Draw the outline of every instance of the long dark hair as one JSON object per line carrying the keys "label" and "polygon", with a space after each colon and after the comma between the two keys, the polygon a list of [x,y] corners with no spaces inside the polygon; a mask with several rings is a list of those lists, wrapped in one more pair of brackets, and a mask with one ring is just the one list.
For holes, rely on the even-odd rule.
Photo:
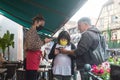
{"label": "long dark hair", "polygon": [[58,40],[59,45],[60,43],[60,39],[66,39],[68,42],[67,46],[68,44],[69,46],[71,38],[70,37],[69,33],[66,31],[62,31],[59,35],[57,40]]}

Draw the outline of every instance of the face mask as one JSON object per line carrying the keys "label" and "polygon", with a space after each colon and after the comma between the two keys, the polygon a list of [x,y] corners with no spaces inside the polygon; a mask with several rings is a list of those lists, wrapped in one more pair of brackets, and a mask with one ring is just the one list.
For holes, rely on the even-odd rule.
{"label": "face mask", "polygon": [[65,46],[69,43],[68,42],[67,40],[60,40],[60,45]]}
{"label": "face mask", "polygon": [[39,31],[43,29],[43,26],[40,26],[36,27],[36,30]]}

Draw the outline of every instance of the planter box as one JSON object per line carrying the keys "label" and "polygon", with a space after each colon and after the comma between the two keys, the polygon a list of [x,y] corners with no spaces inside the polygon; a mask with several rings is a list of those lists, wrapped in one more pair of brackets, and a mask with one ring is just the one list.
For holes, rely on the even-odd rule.
{"label": "planter box", "polygon": [[116,65],[110,65],[111,69],[110,74],[110,80],[120,80],[120,66]]}

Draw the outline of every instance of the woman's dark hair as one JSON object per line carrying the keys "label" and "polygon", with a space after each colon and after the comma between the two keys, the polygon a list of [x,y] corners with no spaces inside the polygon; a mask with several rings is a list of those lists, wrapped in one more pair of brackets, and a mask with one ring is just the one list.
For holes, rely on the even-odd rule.
{"label": "woman's dark hair", "polygon": [[67,31],[63,31],[59,34],[58,38],[58,42],[60,45],[60,39],[66,39],[68,42],[67,46],[68,45],[70,44],[70,42],[71,39],[69,33]]}
{"label": "woman's dark hair", "polygon": [[35,21],[39,22],[37,21],[45,21],[44,17],[40,14],[36,15],[32,20],[32,24],[36,23],[35,22]]}

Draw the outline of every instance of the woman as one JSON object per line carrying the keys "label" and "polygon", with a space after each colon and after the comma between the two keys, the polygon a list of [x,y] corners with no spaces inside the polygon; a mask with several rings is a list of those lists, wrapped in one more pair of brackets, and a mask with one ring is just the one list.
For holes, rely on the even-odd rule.
{"label": "woman", "polygon": [[48,57],[50,58],[48,59],[53,59],[52,69],[53,75],[55,80],[71,80],[71,76],[73,72],[73,68],[74,70],[73,66],[73,62],[74,56],[72,55],[68,55],[60,53],[59,49],[62,48],[64,48],[68,50],[75,49],[75,47],[70,41],[70,36],[68,32],[66,31],[62,31],[59,35],[57,39],[58,40],[56,44],[55,43]]}
{"label": "woman", "polygon": [[43,17],[44,16],[38,15],[33,18],[33,22],[32,26],[29,30],[29,32],[28,30],[25,36],[25,39],[24,50],[26,54],[26,58],[25,63],[26,61],[26,68],[25,66],[26,72],[26,80],[37,80],[37,70],[39,69],[39,65],[40,61],[42,55],[41,46],[45,44],[44,43],[50,42],[52,40],[47,38],[43,41],[42,41],[37,32],[37,31],[41,31],[39,30],[43,29],[44,23],[45,25],[45,21]]}

